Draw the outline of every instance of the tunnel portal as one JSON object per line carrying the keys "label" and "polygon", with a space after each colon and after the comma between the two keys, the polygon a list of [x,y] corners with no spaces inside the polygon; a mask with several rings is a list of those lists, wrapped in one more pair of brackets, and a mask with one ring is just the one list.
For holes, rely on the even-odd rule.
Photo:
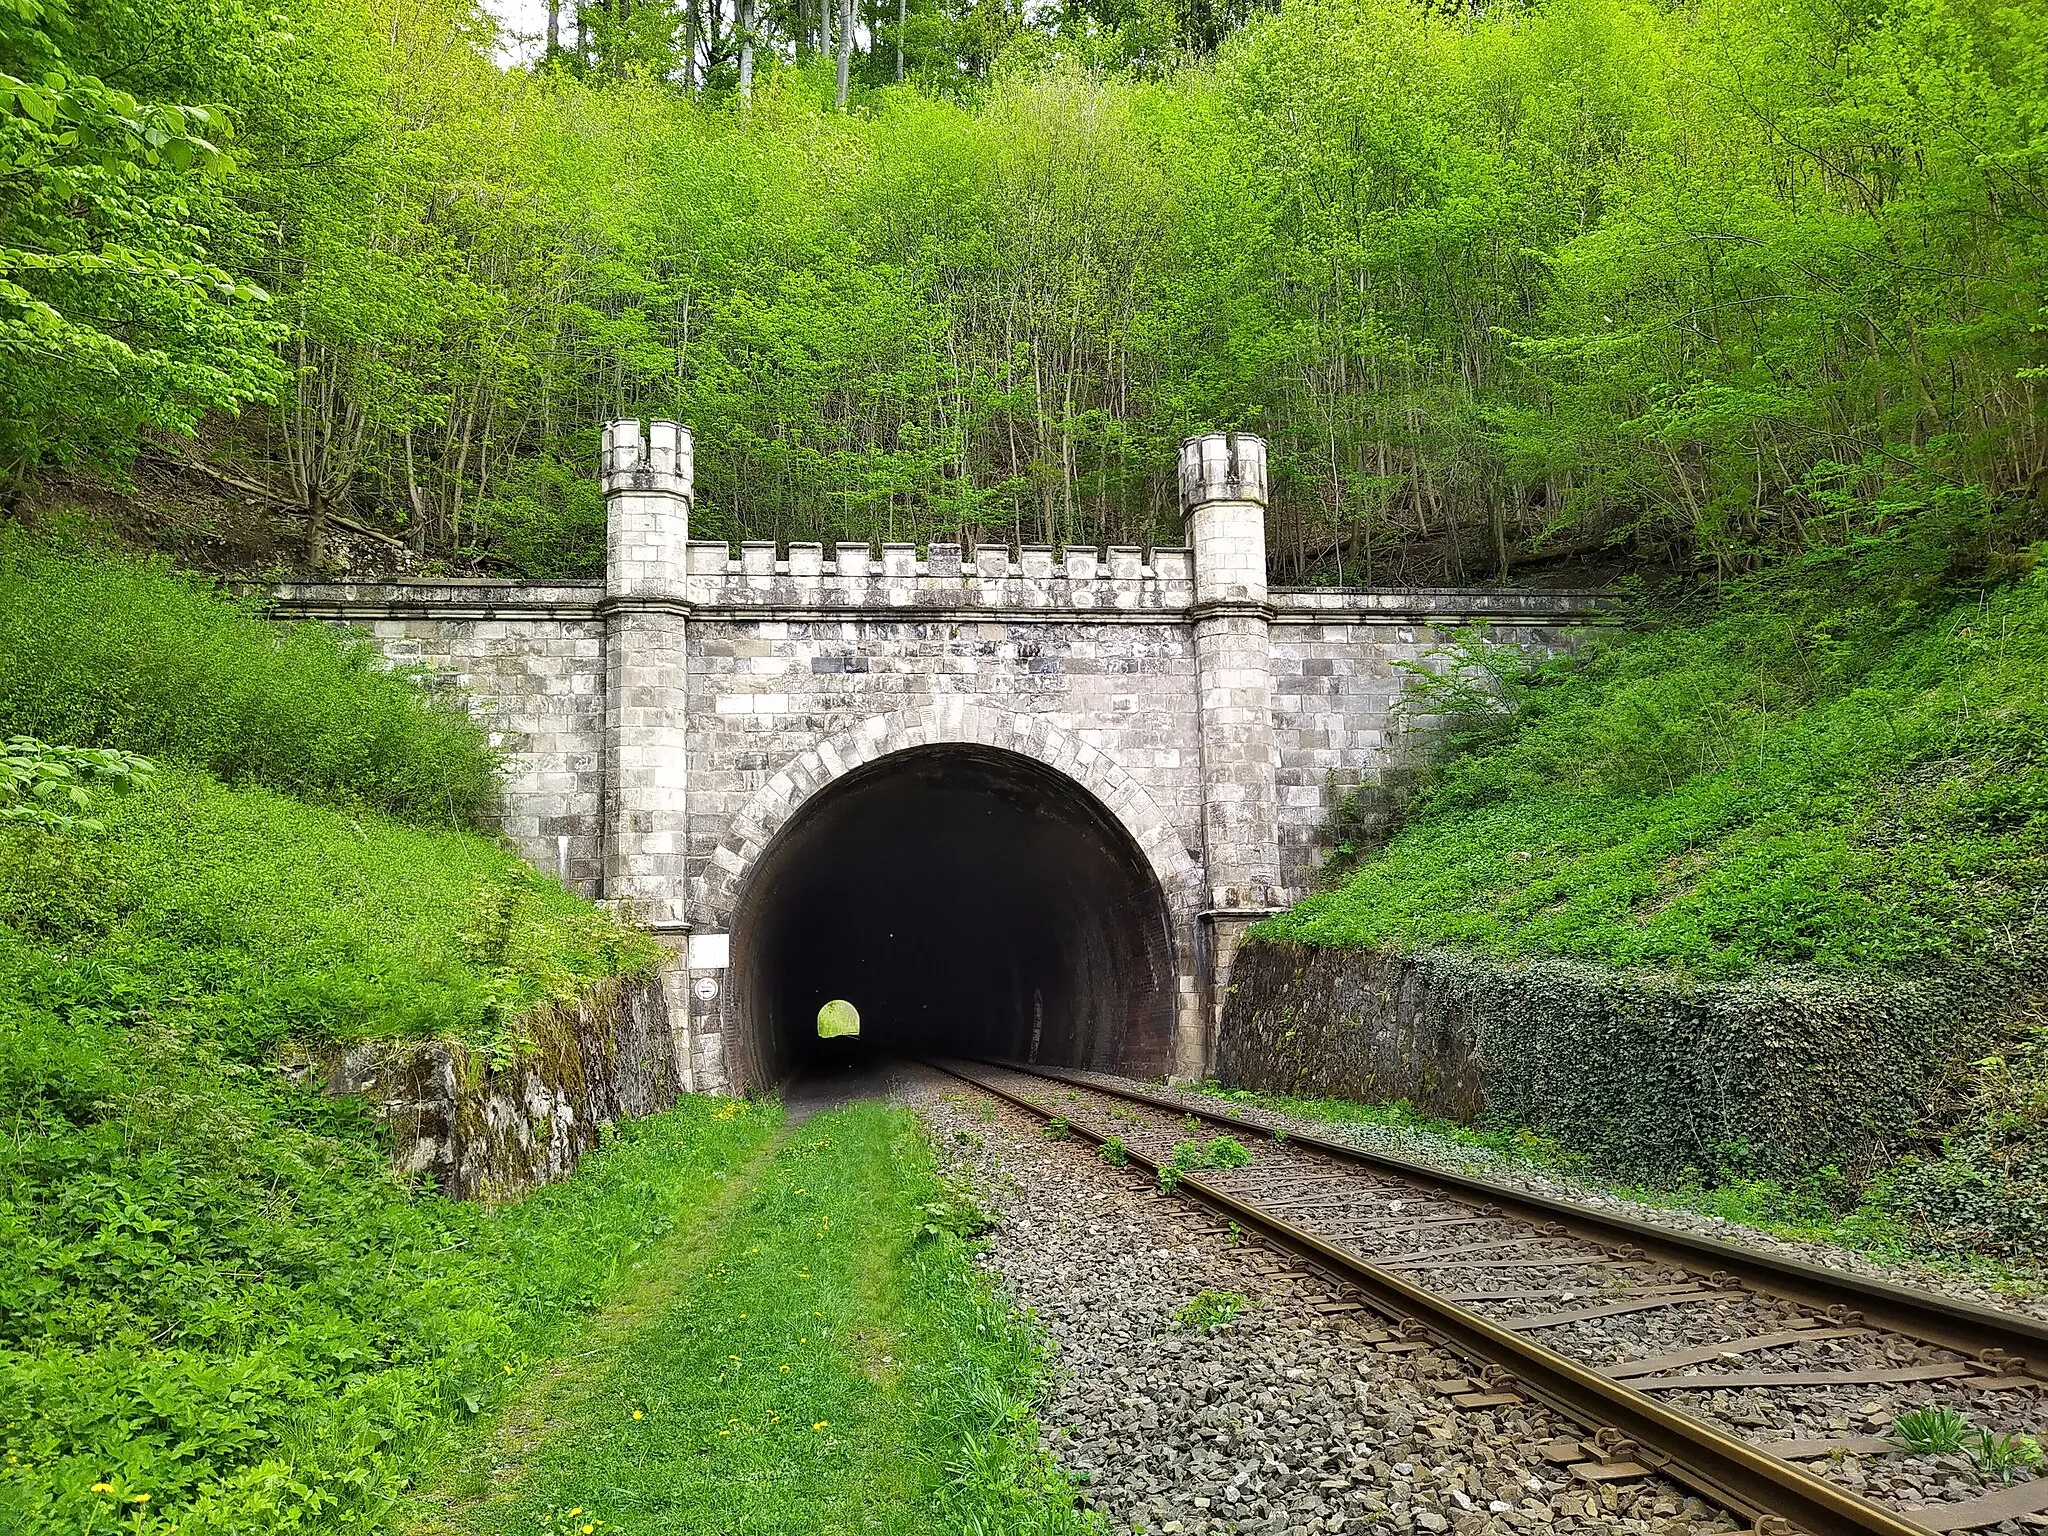
{"label": "tunnel portal", "polygon": [[833,997],[850,1000],[860,1012],[862,1049],[877,1055],[984,1055],[1157,1076],[1171,1065],[1176,985],[1167,903],[1143,856],[1114,816],[1074,780],[1023,755],[975,745],[911,748],[868,763],[813,796],[763,851],[739,896],[732,927],[731,1001],[756,1083],[780,1083],[817,1054],[817,1010]]}

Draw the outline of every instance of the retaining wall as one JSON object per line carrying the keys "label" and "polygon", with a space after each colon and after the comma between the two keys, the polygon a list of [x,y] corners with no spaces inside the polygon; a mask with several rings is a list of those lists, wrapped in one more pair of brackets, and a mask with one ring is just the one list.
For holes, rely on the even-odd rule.
{"label": "retaining wall", "polygon": [[1719,984],[1631,973],[1556,958],[1504,960],[1445,950],[1400,954],[1253,940],[1240,953],[1219,1031],[1217,1077],[1227,1085],[1294,1095],[1384,1102],[1405,1099],[1421,1112],[1461,1122],[1529,1126],[1623,1174],[1661,1179],[1755,1175],[1792,1179],[1830,1165],[1851,1176],[1889,1163],[1940,1116],[1956,1066],[1987,1049],[2002,1027],[1999,999],[1963,982],[1896,978],[1860,980],[1784,971]]}
{"label": "retaining wall", "polygon": [[676,1058],[663,975],[640,975],[598,984],[572,1004],[548,1006],[529,1017],[534,1046],[501,1065],[457,1042],[380,1040],[323,1052],[303,1052],[287,1065],[324,1083],[328,1094],[360,1094],[390,1132],[394,1166],[404,1174],[431,1178],[441,1194],[499,1202],[570,1176],[583,1154],[598,1145],[600,1126],[672,1107],[687,1085]]}

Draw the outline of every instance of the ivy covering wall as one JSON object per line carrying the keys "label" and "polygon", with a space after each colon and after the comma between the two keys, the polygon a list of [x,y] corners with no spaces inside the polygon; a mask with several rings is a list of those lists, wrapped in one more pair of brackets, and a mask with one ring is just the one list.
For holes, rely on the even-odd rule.
{"label": "ivy covering wall", "polygon": [[2002,1003],[1987,985],[1962,979],[1848,978],[1781,969],[1712,984],[1553,957],[1499,958],[1447,950],[1400,953],[1253,940],[1239,957],[1219,1042],[1218,1078],[1230,1086],[1304,1096],[1409,1101],[1419,1110],[1468,1123],[1512,1123],[1549,1135],[1613,1173],[1661,1182],[1734,1177],[1801,1178],[1831,1166],[1853,1179],[1887,1166],[1921,1140],[1941,1116],[1963,1066],[1991,1049],[2005,1029]]}

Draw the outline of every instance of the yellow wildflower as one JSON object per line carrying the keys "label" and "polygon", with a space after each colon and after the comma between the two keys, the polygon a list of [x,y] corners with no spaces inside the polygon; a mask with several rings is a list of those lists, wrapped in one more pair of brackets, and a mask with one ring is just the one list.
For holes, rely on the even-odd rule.
{"label": "yellow wildflower", "polygon": [[97,1482],[91,1485],[90,1491],[99,1494],[109,1494],[115,1491],[113,1485],[103,1482]]}
{"label": "yellow wildflower", "polygon": [[641,1410],[636,1408],[632,1412],[632,1418],[636,1420],[642,1419],[643,1415]]}
{"label": "yellow wildflower", "polygon": [[594,1523],[585,1523],[581,1528],[582,1536],[591,1536],[595,1529]]}
{"label": "yellow wildflower", "polygon": [[830,1421],[819,1421],[813,1425],[814,1431],[821,1431],[829,1426]]}
{"label": "yellow wildflower", "polygon": [[151,1498],[151,1494],[146,1491],[133,1496],[133,1502],[140,1504],[145,1504],[149,1502]]}

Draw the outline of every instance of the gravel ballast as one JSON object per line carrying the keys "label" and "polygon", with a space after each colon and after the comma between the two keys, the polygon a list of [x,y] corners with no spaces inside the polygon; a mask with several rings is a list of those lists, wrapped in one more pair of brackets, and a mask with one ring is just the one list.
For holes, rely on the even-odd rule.
{"label": "gravel ballast", "polygon": [[[897,1093],[923,1117],[947,1165],[998,1218],[982,1260],[1046,1330],[1057,1352],[1054,1379],[1040,1414],[1051,1454],[1083,1483],[1085,1501],[1117,1536],[1158,1533],[1373,1531],[1388,1533],[1630,1532],[1643,1536],[1713,1536],[1739,1524],[1660,1478],[1593,1486],[1546,1459],[1539,1447],[1578,1432],[1533,1403],[1461,1412],[1447,1394],[1472,1368],[1437,1349],[1387,1342],[1384,1322],[1278,1254],[1215,1226],[1132,1170],[1110,1169],[1084,1141],[1049,1139],[1021,1113],[935,1073],[906,1073]],[[1207,1292],[1242,1296],[1242,1310],[1213,1331],[1175,1325],[1175,1312]]]}

